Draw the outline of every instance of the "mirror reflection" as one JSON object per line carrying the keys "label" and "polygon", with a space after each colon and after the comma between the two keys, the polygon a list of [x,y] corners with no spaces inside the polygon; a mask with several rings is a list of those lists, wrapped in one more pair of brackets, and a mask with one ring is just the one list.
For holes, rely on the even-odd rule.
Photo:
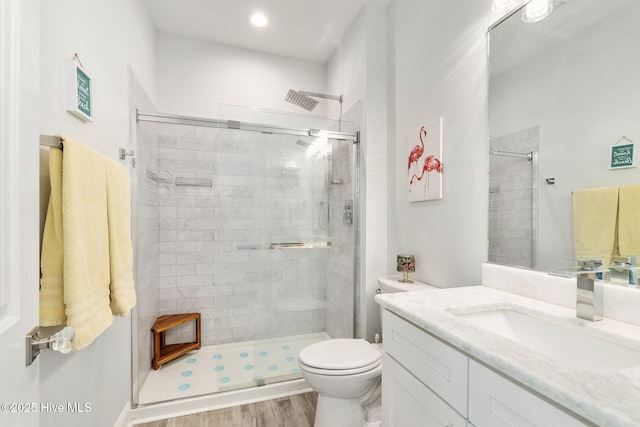
{"label": "mirror reflection", "polygon": [[[614,263],[613,255],[640,256],[640,226],[633,225],[620,231],[616,205],[619,201],[602,189],[640,185],[640,172],[631,158],[640,147],[640,74],[640,2],[632,0],[554,0],[551,14],[536,22],[524,22],[522,8],[490,29],[489,36],[489,261],[498,263],[547,271],[568,265],[571,258],[600,256]],[[619,238],[629,240],[624,254],[619,249]],[[629,215],[637,215],[632,202],[624,211]]]}

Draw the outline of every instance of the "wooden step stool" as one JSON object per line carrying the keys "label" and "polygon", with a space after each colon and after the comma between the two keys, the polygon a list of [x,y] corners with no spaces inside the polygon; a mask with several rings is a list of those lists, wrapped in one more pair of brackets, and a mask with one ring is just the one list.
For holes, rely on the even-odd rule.
{"label": "wooden step stool", "polygon": [[[182,314],[166,315],[158,317],[151,329],[153,336],[153,346],[154,356],[152,362],[152,367],[155,371],[162,365],[192,350],[201,349],[201,318],[200,313],[188,313]],[[194,342],[171,344],[167,345],[165,341],[165,334],[167,330],[193,320],[196,322],[196,334]]]}

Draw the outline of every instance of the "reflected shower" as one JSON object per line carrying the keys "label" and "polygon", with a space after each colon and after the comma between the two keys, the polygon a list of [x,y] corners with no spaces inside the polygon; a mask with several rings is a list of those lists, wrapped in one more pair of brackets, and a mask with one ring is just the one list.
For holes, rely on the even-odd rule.
{"label": "reflected shower", "polygon": [[494,155],[500,156],[511,157],[525,158],[530,161],[533,160],[534,152],[532,151],[525,153],[506,151],[495,149],[491,149],[489,153],[489,154]]}

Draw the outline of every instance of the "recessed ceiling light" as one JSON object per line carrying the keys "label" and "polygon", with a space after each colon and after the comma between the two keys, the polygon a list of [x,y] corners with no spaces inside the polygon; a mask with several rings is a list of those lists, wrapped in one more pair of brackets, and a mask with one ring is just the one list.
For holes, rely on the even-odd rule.
{"label": "recessed ceiling light", "polygon": [[263,27],[267,25],[268,24],[268,20],[266,16],[261,12],[254,12],[248,15],[249,22],[250,21],[254,26],[259,27]]}

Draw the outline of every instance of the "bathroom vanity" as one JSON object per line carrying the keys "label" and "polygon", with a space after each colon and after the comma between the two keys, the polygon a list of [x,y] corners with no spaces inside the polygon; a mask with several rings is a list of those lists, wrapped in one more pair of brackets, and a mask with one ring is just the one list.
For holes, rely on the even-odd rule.
{"label": "bathroom vanity", "polygon": [[[640,426],[640,326],[607,318],[599,322],[589,322],[575,318],[575,309],[485,286],[464,288],[437,289],[408,294],[378,295],[375,300],[384,308],[383,337],[383,424],[390,426],[465,426],[484,427],[507,426]],[[575,284],[569,280],[559,287],[560,293],[570,291]],[[556,291],[551,298],[564,299]]]}

